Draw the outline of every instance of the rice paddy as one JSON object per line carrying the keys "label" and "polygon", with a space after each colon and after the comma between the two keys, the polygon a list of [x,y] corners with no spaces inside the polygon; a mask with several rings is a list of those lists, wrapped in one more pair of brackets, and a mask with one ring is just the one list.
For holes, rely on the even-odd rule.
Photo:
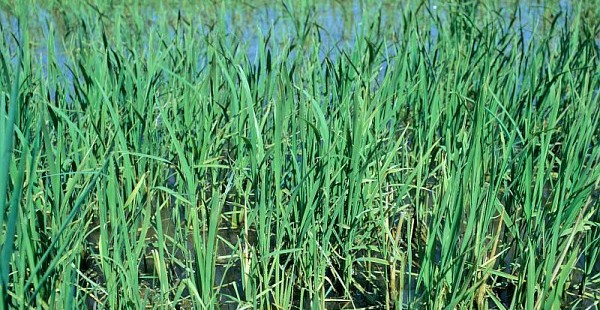
{"label": "rice paddy", "polygon": [[600,4],[596,1],[310,1],[247,2],[234,0],[190,2],[90,1],[0,1],[0,180],[0,286],[0,309],[597,309],[600,301]]}

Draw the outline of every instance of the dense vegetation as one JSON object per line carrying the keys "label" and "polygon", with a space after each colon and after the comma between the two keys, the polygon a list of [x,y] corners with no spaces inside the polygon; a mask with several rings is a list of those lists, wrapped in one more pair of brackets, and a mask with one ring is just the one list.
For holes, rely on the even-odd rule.
{"label": "dense vegetation", "polygon": [[147,4],[93,0],[84,3],[23,1],[18,6],[4,0],[0,29],[0,188],[2,224],[0,231],[0,309],[145,308],[351,308],[366,307],[430,309],[484,308],[551,309],[595,306],[600,297],[600,204],[599,3],[548,1],[544,6],[492,1],[448,1],[434,5],[424,1],[381,2],[287,1],[276,4],[245,4],[238,1],[203,2],[199,4]]}

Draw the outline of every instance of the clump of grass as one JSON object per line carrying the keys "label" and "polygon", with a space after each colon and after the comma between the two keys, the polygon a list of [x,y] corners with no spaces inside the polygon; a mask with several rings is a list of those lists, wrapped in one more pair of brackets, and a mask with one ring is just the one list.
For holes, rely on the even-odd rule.
{"label": "clump of grass", "polygon": [[598,250],[600,236],[598,211],[600,187],[598,26],[588,9],[573,5],[561,16],[560,4],[547,4],[538,25],[524,20],[520,6],[452,2],[434,7],[420,1],[408,1],[405,5],[354,3],[360,23],[349,20],[351,39],[334,43],[319,14],[334,4],[309,2],[243,7],[252,14],[273,8],[280,18],[244,31],[236,22],[250,19],[230,8],[237,2],[204,5],[212,12],[195,18],[193,6],[179,11],[170,6],[113,5],[92,1],[82,8],[53,3],[34,7],[49,15],[47,23],[33,23],[31,6],[22,5],[6,16],[20,21],[18,29],[3,26],[0,59],[1,140],[0,185],[2,219],[0,279],[2,308],[145,308],[356,308],[374,306],[389,308],[553,308],[594,306],[600,289]]}

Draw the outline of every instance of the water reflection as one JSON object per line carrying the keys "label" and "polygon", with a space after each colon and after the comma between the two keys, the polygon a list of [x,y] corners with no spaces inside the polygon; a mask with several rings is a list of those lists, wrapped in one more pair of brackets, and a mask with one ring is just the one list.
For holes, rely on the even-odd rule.
{"label": "water reflection", "polygon": [[[421,23],[429,35],[429,45],[434,44],[440,30],[439,26],[457,9],[457,5],[445,1],[431,0],[421,5],[411,5],[409,1],[382,1],[375,3],[368,1],[354,0],[348,1],[318,1],[315,5],[258,2],[250,4],[242,2],[230,4],[164,5],[152,5],[128,7],[121,5],[107,6],[97,19],[102,26],[110,28],[109,24],[119,22],[139,33],[143,51],[151,48],[145,43],[153,30],[164,30],[165,21],[169,21],[168,33],[175,37],[175,24],[181,20],[196,27],[199,36],[219,30],[227,35],[221,39],[236,44],[242,44],[250,61],[255,61],[262,36],[269,37],[270,43],[277,46],[312,33],[318,33],[320,40],[321,57],[336,55],[339,48],[353,47],[357,32],[371,26],[387,36],[388,43],[393,43],[397,38],[407,8],[419,8]],[[481,4],[473,7],[479,15],[498,14],[507,21],[514,17],[517,21],[511,26],[522,31],[525,41],[529,41],[535,31],[543,31],[556,17],[561,18],[556,22],[561,24],[567,16],[572,15],[571,2],[566,0],[541,2],[505,0],[492,3],[488,6]],[[56,53],[57,65],[65,67],[67,51],[74,50],[76,42],[67,39],[75,27],[81,27],[80,20],[64,11],[40,6],[33,12],[36,16],[28,21],[32,36],[31,40],[38,43],[35,51],[42,65],[48,63],[48,53]],[[2,31],[4,41],[14,55],[16,43],[11,33],[18,33],[17,19],[5,10],[0,13],[0,23],[6,31]],[[53,34],[57,37],[55,51],[50,51],[45,47],[47,38]],[[127,20],[128,16],[140,16],[134,20]],[[93,27],[99,25],[84,25]]]}

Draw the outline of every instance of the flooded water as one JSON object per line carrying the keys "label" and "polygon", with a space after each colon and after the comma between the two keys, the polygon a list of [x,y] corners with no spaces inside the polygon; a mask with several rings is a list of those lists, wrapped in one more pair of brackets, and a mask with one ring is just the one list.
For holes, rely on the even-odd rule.
{"label": "flooded water", "polygon": [[[175,36],[174,24],[179,20],[196,27],[197,35],[210,37],[212,32],[225,33],[225,37],[218,37],[234,46],[240,45],[251,62],[256,62],[260,43],[267,36],[271,47],[283,46],[293,38],[301,37],[309,33],[317,32],[320,39],[320,57],[337,57],[341,49],[352,50],[357,34],[367,27],[376,28],[375,35],[385,34],[388,54],[392,58],[397,51],[392,45],[397,42],[403,16],[412,1],[386,1],[376,2],[356,0],[339,1],[325,0],[309,5],[300,6],[260,1],[254,3],[236,2],[230,6],[214,3],[194,5],[144,5],[132,8],[121,6],[109,7],[99,20],[103,27],[110,27],[112,14],[140,16],[144,24],[139,29],[141,42],[146,42],[153,31],[158,31],[165,22],[171,25],[167,28],[170,35]],[[47,73],[49,55],[54,59],[66,80],[73,80],[71,68],[76,68],[77,64],[72,63],[68,56],[79,48],[76,42],[82,38],[74,37],[75,29],[83,26],[76,18],[56,9],[50,10],[40,5],[28,22],[31,35],[30,45],[33,49],[34,62],[39,63]],[[567,0],[542,1],[536,0],[523,1],[505,0],[495,2],[493,7],[479,6],[478,11],[481,15],[494,14],[504,17],[507,27],[518,29],[523,35],[525,47],[536,31],[543,31],[556,18],[560,26],[572,12],[572,2]],[[420,7],[421,31],[428,31],[430,39],[427,46],[433,46],[440,30],[440,26],[456,8],[446,1],[428,0]],[[13,36],[19,29],[17,19],[6,10],[0,10],[0,24],[3,38],[11,55],[16,55],[18,45]],[[198,69],[204,68],[206,60],[198,58]],[[152,53],[145,43],[142,53]],[[382,77],[388,62],[382,62]],[[67,96],[66,101],[71,102],[71,96]],[[507,23],[514,18],[514,24]],[[54,90],[50,96],[54,100]],[[14,63],[17,57],[11,57]],[[600,47],[600,36],[597,40]]]}
{"label": "flooded water", "polygon": [[[234,43],[241,43],[246,50],[249,60],[255,59],[261,38],[267,36],[273,45],[283,45],[292,38],[302,37],[306,31],[318,31],[321,42],[321,56],[336,56],[340,48],[352,48],[356,34],[366,26],[372,25],[380,30],[398,29],[401,23],[402,15],[406,10],[408,1],[388,1],[376,2],[352,0],[350,1],[319,1],[313,6],[288,6],[282,3],[267,3],[260,1],[256,4],[252,4],[240,2],[227,7],[219,4],[206,4],[195,6],[153,6],[149,5],[138,7],[136,12],[144,21],[142,40],[156,27],[166,20],[172,23],[180,17],[188,23],[197,26],[198,34],[206,34],[215,29],[223,30],[227,34],[224,39]],[[572,2],[567,0],[541,1],[526,1],[506,0],[495,3],[494,7],[478,6],[480,14],[497,14],[504,17],[506,22],[515,17],[515,23],[511,26],[522,32],[527,42],[536,31],[544,29],[554,18],[558,18],[557,24],[563,23],[565,18],[572,14]],[[50,11],[40,6],[28,22],[36,55],[42,64],[46,66],[49,53],[55,55],[59,66],[63,67],[67,64],[66,51],[72,49],[70,41],[61,39],[69,36],[77,25],[76,21],[71,21],[60,11]],[[454,9],[453,5],[445,1],[431,0],[422,7],[423,15],[422,25],[429,33],[433,41],[437,36],[440,25],[436,20],[443,22]],[[16,45],[11,33],[17,32],[19,26],[16,18],[6,11],[0,11],[0,26],[8,31],[2,31],[5,40],[11,48],[11,54],[16,53]],[[124,8],[118,5],[113,12],[106,12],[105,16],[122,11],[129,15],[134,8]],[[51,33],[55,37],[54,46],[48,46],[46,42]],[[393,33],[387,32],[390,45],[394,41]],[[111,24],[111,19],[101,19],[102,23]],[[64,70],[66,75],[70,74],[69,70]],[[314,28],[307,30],[306,25]],[[171,34],[175,32],[170,28]]]}

